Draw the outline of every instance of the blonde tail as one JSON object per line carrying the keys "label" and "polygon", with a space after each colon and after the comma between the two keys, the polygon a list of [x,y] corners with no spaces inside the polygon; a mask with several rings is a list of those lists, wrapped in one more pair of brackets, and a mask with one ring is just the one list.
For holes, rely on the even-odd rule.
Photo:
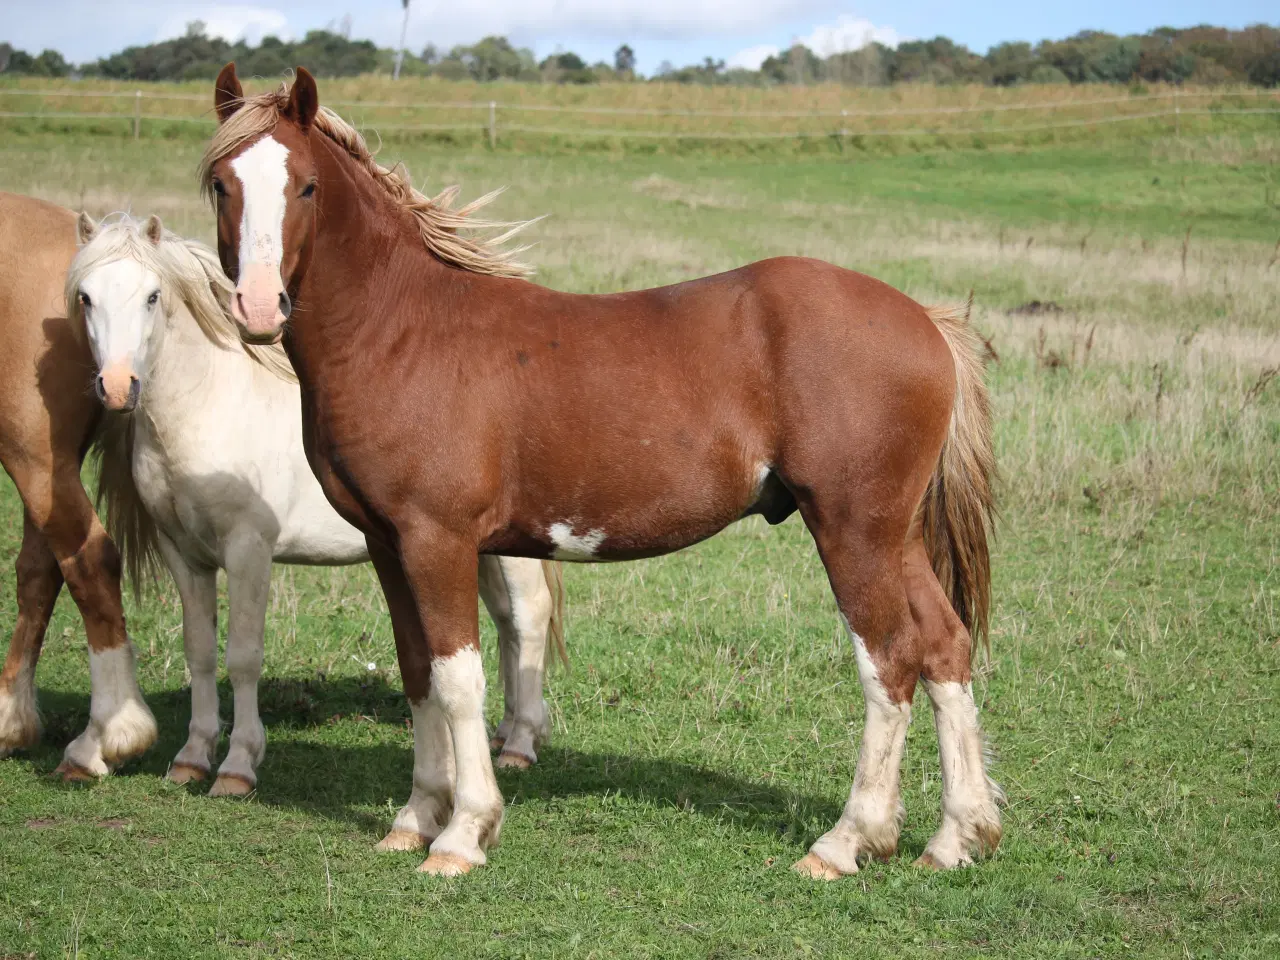
{"label": "blonde tail", "polygon": [[990,539],[995,513],[994,487],[996,471],[990,403],[984,375],[980,340],[968,323],[973,295],[963,307],[928,307],[928,313],[946,341],[954,358],[957,384],[950,429],[923,503],[922,516],[924,537],[933,569],[957,614],[974,639],[982,642],[989,655],[989,625],[991,590]]}
{"label": "blonde tail", "polygon": [[107,531],[120,550],[131,584],[135,600],[141,600],[144,584],[155,578],[160,568],[157,528],[143,505],[132,474],[132,459],[135,426],[133,417],[107,414],[94,442],[96,458],[97,502],[100,513],[105,504],[103,517]]}
{"label": "blonde tail", "polygon": [[565,608],[566,598],[563,573],[563,566],[559,561],[542,560],[543,574],[552,597],[552,612],[548,628],[548,637],[552,642],[547,645],[545,666],[550,667],[557,656],[565,669],[570,666],[564,635]]}

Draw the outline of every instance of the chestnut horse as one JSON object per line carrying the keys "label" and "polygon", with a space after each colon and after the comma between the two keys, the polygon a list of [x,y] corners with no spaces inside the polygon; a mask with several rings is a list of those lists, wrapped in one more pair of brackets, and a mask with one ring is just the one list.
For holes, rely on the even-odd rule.
{"label": "chestnut horse", "polygon": [[624,560],[668,553],[698,542],[754,512],[777,524],[798,508],[817,546],[855,650],[866,703],[866,725],[851,794],[840,820],[795,867],[825,879],[855,872],[861,859],[895,852],[900,824],[899,769],[916,681],[922,676],[935,711],[943,774],[942,824],[920,859],[929,866],[952,867],[996,846],[1002,833],[970,687],[971,635],[986,628],[990,588],[988,553],[993,457],[987,397],[966,311],[927,309],[875,279],[814,260],[783,257],[662,289],[602,296],[571,295],[534,285],[509,253],[460,233],[468,214],[414,192],[403,171],[380,168],[357,132],[319,104],[315,80],[301,68],[290,90],[246,98],[230,64],[215,83],[219,126],[202,165],[203,184],[215,197],[220,258],[236,287],[232,313],[246,342],[283,342],[300,380],[307,457],[330,501],[366,537],[390,610],[415,732],[414,788],[382,848],[431,848],[421,870],[450,876],[480,865],[499,836],[504,809],[485,742],[477,611],[478,553],[587,561]]}
{"label": "chestnut horse", "polygon": [[92,688],[89,722],[84,732],[67,746],[59,773],[70,780],[98,776],[148,748],[156,739],[156,724],[137,686],[133,648],[127,634],[120,593],[121,556],[104,530],[81,484],[80,467],[97,431],[102,409],[91,388],[96,370],[88,348],[69,323],[63,297],[64,276],[76,250],[76,216],[69,211],[28,197],[0,193],[0,406],[0,460],[18,488],[24,510],[23,539],[16,563],[18,616],[0,679],[0,757],[35,744],[40,736],[34,676],[49,618],[64,581],[81,612],[87,634]]}

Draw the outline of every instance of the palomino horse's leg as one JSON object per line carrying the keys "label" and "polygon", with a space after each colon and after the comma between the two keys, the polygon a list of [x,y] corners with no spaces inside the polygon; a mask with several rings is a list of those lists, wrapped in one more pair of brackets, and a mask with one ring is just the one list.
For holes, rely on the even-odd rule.
{"label": "palomino horse's leg", "polygon": [[807,855],[794,865],[798,871],[824,880],[857,872],[859,862],[871,858],[888,858],[896,852],[902,814],[899,790],[899,770],[911,714],[911,701],[919,671],[919,635],[911,616],[902,583],[901,549],[873,548],[860,537],[835,537],[814,531],[845,624],[854,645],[866,706],[864,732],[852,790],[837,826],[816,841]]}
{"label": "palomino horse's leg", "polygon": [[270,594],[272,549],[257,533],[230,537],[225,548],[225,562],[228,578],[229,621],[226,660],[234,701],[234,719],[228,752],[209,796],[246,795],[257,785],[256,769],[264,757],[266,744],[265,731],[258,712],[258,686],[263,666],[265,617]]}
{"label": "palomino horse's leg", "polygon": [[[490,756],[483,712],[485,681],[479,647],[477,611],[477,558],[475,547],[436,527],[427,525],[399,530],[402,567],[417,602],[430,663],[426,670],[416,656],[408,666],[429,678],[429,700],[439,705],[447,722],[455,760],[456,782],[452,815],[443,832],[432,842],[428,859],[419,868],[425,873],[452,876],[486,863],[485,850],[499,841],[504,808]],[[401,659],[402,675],[407,664]]]}
{"label": "palomino horse's leg", "polygon": [[908,544],[905,572],[912,613],[921,632],[924,656],[923,674],[925,687],[933,706],[942,774],[942,824],[917,863],[936,868],[948,868],[971,862],[974,856],[994,852],[1003,834],[996,802],[1002,791],[986,776],[984,744],[971,691],[971,638],[949,603],[929,563],[923,542]]}
{"label": "palomino horse's leg", "polygon": [[446,720],[439,703],[430,697],[430,661],[426,654],[426,642],[417,607],[397,555],[369,537],[369,552],[385,596],[393,628],[402,678],[413,716],[414,746],[413,786],[408,803],[398,812],[391,830],[376,847],[385,851],[415,850],[427,847],[442,833],[452,811],[455,776],[452,745]]}
{"label": "palomino horse's leg", "polygon": [[541,562],[536,560],[481,556],[479,570],[480,594],[498,629],[502,680],[504,687],[504,716],[491,745],[502,749],[496,766],[526,768],[537,761],[536,747],[549,735],[549,712],[542,696],[548,633],[553,603]]}
{"label": "palomino horse's leg", "polygon": [[34,677],[48,621],[64,581],[56,559],[39,531],[28,516],[24,516],[23,541],[16,561],[18,617],[0,678],[0,758],[14,751],[31,747],[38,742],[41,731],[37,709]]}
{"label": "palomino horse's leg", "polygon": [[182,602],[184,654],[190,676],[191,714],[188,739],[174,759],[167,774],[167,778],[179,784],[209,777],[216,754],[220,729],[218,694],[216,686],[217,652],[217,602],[215,569],[193,567],[164,533],[157,532],[160,552],[175,581]]}
{"label": "palomino horse's leg", "polygon": [[84,732],[67,746],[58,773],[68,779],[105,775],[113,768],[148,749],[157,737],[156,723],[137,685],[134,649],[126,630],[120,593],[121,561],[119,552],[102,527],[83,489],[76,473],[55,484],[55,496],[48,501],[50,509],[38,512],[28,500],[28,508],[37,524],[43,519],[42,532],[58,560],[60,570],[84,620],[89,648],[91,687],[90,720]]}

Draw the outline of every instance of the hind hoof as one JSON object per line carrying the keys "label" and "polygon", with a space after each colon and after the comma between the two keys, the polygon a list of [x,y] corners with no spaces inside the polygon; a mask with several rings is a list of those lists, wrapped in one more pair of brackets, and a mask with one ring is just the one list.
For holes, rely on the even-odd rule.
{"label": "hind hoof", "polygon": [[534,760],[522,754],[513,752],[502,752],[495,763],[496,768],[527,770],[534,764]]}
{"label": "hind hoof", "polygon": [[432,839],[415,831],[399,829],[394,829],[376,845],[376,849],[381,852],[414,851],[428,848]]}
{"label": "hind hoof", "polygon": [[419,872],[435,876],[448,877],[460,876],[471,871],[474,865],[462,857],[455,854],[441,853],[431,855],[417,868]]}
{"label": "hind hoof", "polygon": [[256,784],[241,774],[219,774],[209,792],[209,797],[245,797],[254,791]]}
{"label": "hind hoof", "polygon": [[496,752],[501,750],[505,743],[505,737],[494,735],[489,742],[489,747],[492,752]]}
{"label": "hind hoof", "polygon": [[814,879],[829,881],[836,880],[843,876],[840,870],[829,864],[811,851],[804,857],[792,865],[792,869],[796,872]]}

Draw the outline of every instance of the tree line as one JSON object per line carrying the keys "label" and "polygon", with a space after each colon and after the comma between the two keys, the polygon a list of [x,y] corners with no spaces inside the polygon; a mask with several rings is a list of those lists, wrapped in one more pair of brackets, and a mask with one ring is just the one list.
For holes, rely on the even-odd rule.
{"label": "tree line", "polygon": [[[764,86],[832,82],[863,87],[907,83],[1015,85],[1029,83],[1244,83],[1270,87],[1280,86],[1280,28],[1257,24],[1238,31],[1204,25],[1185,29],[1159,28],[1142,35],[1121,36],[1089,30],[1061,40],[1001,43],[982,56],[944,37],[900,43],[895,49],[874,42],[856,51],[821,56],[800,43],[765,60],[758,70],[727,68],[724,61],[706,57],[702,63],[680,67],[665,62],[650,79],[667,82]],[[299,64],[324,77],[391,72],[395,53],[366,40],[352,40],[345,30],[314,30],[297,42],[266,36],[256,45],[208,36],[203,23],[192,22],[183,36],[144,46],[135,46],[90,63],[75,66],[53,49],[34,55],[0,42],[0,74],[50,76],[80,75],[139,81],[211,80],[224,63],[235,60],[242,75],[277,76]],[[624,44],[614,53],[613,62],[589,63],[573,52],[559,52],[538,60],[530,49],[514,47],[505,37],[489,36],[472,45],[458,45],[444,52],[431,45],[416,54],[406,53],[401,73],[459,80],[588,83],[641,81],[632,47]]]}

